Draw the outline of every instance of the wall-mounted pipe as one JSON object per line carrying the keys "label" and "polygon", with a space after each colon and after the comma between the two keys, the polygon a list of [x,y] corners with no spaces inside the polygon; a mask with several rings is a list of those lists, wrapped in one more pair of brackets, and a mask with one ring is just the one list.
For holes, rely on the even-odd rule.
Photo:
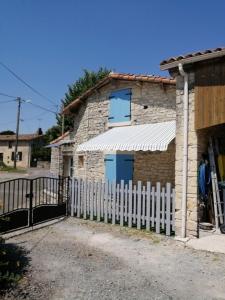
{"label": "wall-mounted pipe", "polygon": [[181,204],[182,214],[181,235],[182,239],[186,237],[187,213],[187,182],[188,160],[188,113],[189,115],[188,108],[189,97],[188,90],[188,74],[184,71],[183,66],[181,63],[178,66],[180,74],[184,79],[183,109],[183,117],[184,115],[183,124],[183,159],[182,190],[182,206]]}

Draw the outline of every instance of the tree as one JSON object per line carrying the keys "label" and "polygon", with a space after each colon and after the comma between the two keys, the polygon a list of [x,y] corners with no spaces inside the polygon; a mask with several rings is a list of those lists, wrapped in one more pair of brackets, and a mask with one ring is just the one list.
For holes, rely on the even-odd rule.
{"label": "tree", "polygon": [[0,135],[13,135],[16,133],[10,130],[6,130],[1,132],[0,131]]}
{"label": "tree", "polygon": [[[89,71],[85,69],[83,75],[71,85],[68,85],[68,89],[65,95],[64,99],[61,100],[61,110],[68,105],[74,100],[95,85],[109,74],[111,70],[109,70],[105,68],[100,67],[98,71]],[[60,114],[56,115],[57,125],[52,126],[54,127],[49,128],[45,134],[46,138],[46,140],[48,143],[60,136],[62,131],[62,116],[63,115]],[[65,132],[72,129],[73,127],[73,117],[67,116],[65,116],[64,121],[64,128]]]}
{"label": "tree", "polygon": [[[62,99],[62,104],[61,109],[62,109],[68,105],[74,100],[95,85],[109,74],[111,70],[109,70],[105,68],[100,67],[98,71],[90,71],[86,69],[84,70],[84,74],[77,80],[72,85],[68,85],[68,90],[65,94],[65,96],[63,100]],[[67,131],[72,128],[73,128],[73,118],[69,116],[65,116],[64,121],[64,127],[65,131]],[[57,114],[57,124],[61,129],[62,125],[62,118],[61,114]]]}

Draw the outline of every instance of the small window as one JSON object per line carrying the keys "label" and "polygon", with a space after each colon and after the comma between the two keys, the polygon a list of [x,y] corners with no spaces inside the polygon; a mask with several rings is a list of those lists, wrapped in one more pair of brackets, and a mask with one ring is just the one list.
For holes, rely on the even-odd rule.
{"label": "small window", "polygon": [[22,161],[22,152],[18,152],[18,159],[17,157],[18,161]]}
{"label": "small window", "polygon": [[[17,155],[17,161],[22,161],[22,152],[18,152]],[[12,152],[11,155],[11,160],[14,161],[14,152]]]}
{"label": "small window", "polygon": [[84,157],[85,156],[82,155],[78,156],[78,166],[79,168],[83,168],[84,166]]}
{"label": "small window", "polygon": [[12,143],[13,145],[12,141],[9,141],[8,144],[8,148],[12,148]]}
{"label": "small window", "polygon": [[0,162],[3,162],[3,153],[0,153]]}

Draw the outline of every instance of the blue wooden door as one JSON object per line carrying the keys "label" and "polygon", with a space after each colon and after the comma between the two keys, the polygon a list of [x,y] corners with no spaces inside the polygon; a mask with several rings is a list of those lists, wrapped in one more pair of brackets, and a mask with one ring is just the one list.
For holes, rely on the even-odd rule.
{"label": "blue wooden door", "polygon": [[111,93],[110,98],[109,117],[109,119],[108,117],[110,123],[122,122],[129,121],[131,118],[131,89],[125,89],[117,91]]}
{"label": "blue wooden door", "polygon": [[130,179],[131,181],[133,178],[133,162],[134,160],[133,155],[127,154],[118,154],[117,157],[117,182],[119,182],[124,179],[125,183],[128,183]]}
{"label": "blue wooden door", "polygon": [[133,164],[134,158],[133,160],[133,155],[127,154],[116,154],[118,155],[112,154],[114,155],[110,154],[105,156],[105,178],[111,182],[119,182],[124,179],[125,183],[128,183],[130,179],[131,181],[133,178]]}

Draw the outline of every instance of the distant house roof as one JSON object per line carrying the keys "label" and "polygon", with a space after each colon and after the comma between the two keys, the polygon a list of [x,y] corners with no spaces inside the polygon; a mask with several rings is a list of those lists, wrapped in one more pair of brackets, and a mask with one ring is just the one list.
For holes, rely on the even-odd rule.
{"label": "distant house roof", "polygon": [[81,105],[82,101],[92,94],[95,90],[100,88],[104,86],[113,80],[135,81],[143,82],[156,83],[160,83],[164,84],[175,85],[176,81],[173,79],[168,77],[164,77],[152,75],[144,75],[120,73],[115,73],[111,72],[111,73],[99,82],[93,87],[88,90],[79,97],[77,98],[67,106],[64,108],[63,113],[65,114],[69,114],[75,110]]}
{"label": "distant house roof", "polygon": [[179,63],[183,63],[185,64],[192,63],[200,61],[214,58],[218,57],[225,56],[225,47],[219,47],[217,48],[209,49],[201,51],[190,53],[184,55],[180,55],[175,57],[171,57],[167,59],[162,61],[160,64],[160,68],[163,70],[164,70],[176,67],[178,64]]}
{"label": "distant house roof", "polygon": [[[23,135],[19,135],[18,138],[19,141],[30,141],[34,140],[43,136],[44,135],[32,134],[21,134]],[[16,135],[14,134],[12,135],[0,135],[0,141],[15,141],[16,139]]]}

